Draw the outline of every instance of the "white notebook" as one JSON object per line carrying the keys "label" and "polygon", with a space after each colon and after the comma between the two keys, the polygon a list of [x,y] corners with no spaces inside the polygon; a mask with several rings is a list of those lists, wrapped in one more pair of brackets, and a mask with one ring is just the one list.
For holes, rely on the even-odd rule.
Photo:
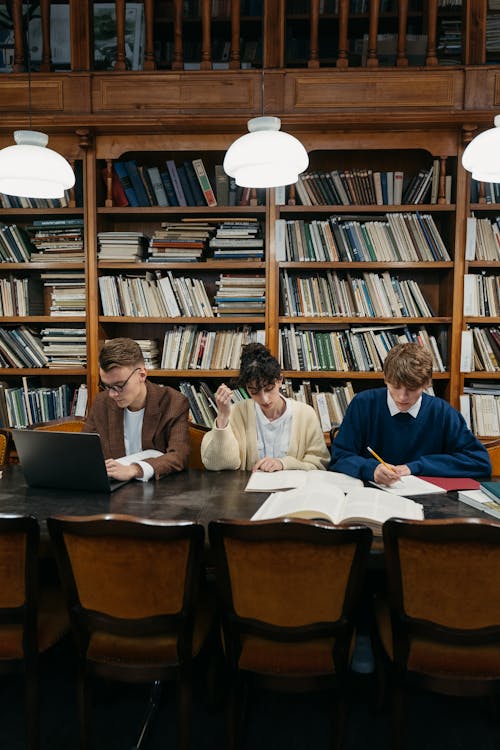
{"label": "white notebook", "polygon": [[405,497],[410,497],[416,495],[443,493],[447,491],[436,485],[426,481],[417,476],[411,475],[401,477],[397,482],[389,486],[373,482],[369,482],[374,486],[389,493]]}
{"label": "white notebook", "polygon": [[363,487],[363,481],[342,473],[317,470],[308,471],[302,470],[284,470],[275,472],[269,472],[257,471],[253,472],[245,488],[245,492],[274,492],[280,490],[303,488],[307,483],[308,488],[334,486],[346,491],[354,487]]}

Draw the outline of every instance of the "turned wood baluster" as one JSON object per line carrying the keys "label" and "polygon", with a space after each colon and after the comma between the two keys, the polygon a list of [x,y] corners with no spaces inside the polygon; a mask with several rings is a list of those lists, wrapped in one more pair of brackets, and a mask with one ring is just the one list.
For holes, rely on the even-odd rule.
{"label": "turned wood baluster", "polygon": [[12,14],[14,37],[14,49],[13,72],[21,72],[25,71],[24,40],[24,30],[22,6],[22,0],[13,0],[12,5]]}
{"label": "turned wood baluster", "polygon": [[[76,196],[75,185],[73,185],[69,190],[68,208],[75,208],[76,206]],[[69,160],[69,162],[73,171],[74,173],[75,171],[75,161],[77,161],[73,158]]]}
{"label": "turned wood baluster", "polygon": [[241,5],[240,0],[234,0],[231,3],[231,47],[229,65],[229,69],[239,69],[241,65],[240,35],[241,19]]}
{"label": "turned wood baluster", "polygon": [[348,29],[349,5],[349,0],[339,0],[339,26],[338,49],[338,55],[336,63],[336,67],[340,68],[344,68],[348,67],[348,52],[349,48]]}
{"label": "turned wood baluster", "polygon": [[42,54],[40,66],[40,71],[45,72],[49,72],[52,68],[52,62],[50,32],[50,0],[41,0],[40,5],[41,22],[42,42]]}
{"label": "turned wood baluster", "polygon": [[174,0],[174,24],[173,33],[174,47],[172,63],[172,70],[183,70],[183,40],[182,36],[183,16],[183,0]]}
{"label": "turned wood baluster", "polygon": [[401,67],[408,67],[408,59],[406,53],[406,40],[408,11],[408,0],[399,0],[398,5],[398,29],[397,52],[396,66]]}
{"label": "turned wood baluster", "polygon": [[440,162],[439,181],[438,200],[438,204],[446,204],[446,156],[440,156],[439,158]]}
{"label": "turned wood baluster", "polygon": [[296,205],[296,188],[295,184],[291,184],[289,190],[289,195],[287,203],[287,205]]}
{"label": "turned wood baluster", "polygon": [[114,69],[117,71],[122,71],[126,70],[125,38],[125,15],[126,5],[125,0],[115,0],[116,16],[116,24],[117,46],[115,65]]}
{"label": "turned wood baluster", "polygon": [[144,55],[143,70],[154,70],[156,67],[154,56],[154,0],[144,0],[145,33],[145,48]]}
{"label": "turned wood baluster", "polygon": [[428,0],[428,18],[427,29],[428,43],[427,50],[426,65],[432,66],[438,64],[436,44],[437,46],[437,22],[438,0]]}
{"label": "turned wood baluster", "polygon": [[211,52],[211,0],[202,0],[202,51],[200,68],[203,70],[208,70],[212,69]]}
{"label": "turned wood baluster", "polygon": [[379,63],[377,55],[377,37],[380,7],[380,0],[370,0],[369,11],[369,23],[368,48],[366,66],[369,67],[377,67]]}
{"label": "turned wood baluster", "polygon": [[320,68],[319,53],[319,7],[320,5],[319,0],[310,0],[310,51],[308,63],[308,68]]}
{"label": "turned wood baluster", "polygon": [[481,181],[479,184],[478,199],[478,203],[485,203],[487,202],[486,197],[486,183]]}
{"label": "turned wood baluster", "polygon": [[105,207],[113,207],[112,184],[112,159],[107,159],[106,162],[105,185],[106,187],[105,204],[104,202]]}

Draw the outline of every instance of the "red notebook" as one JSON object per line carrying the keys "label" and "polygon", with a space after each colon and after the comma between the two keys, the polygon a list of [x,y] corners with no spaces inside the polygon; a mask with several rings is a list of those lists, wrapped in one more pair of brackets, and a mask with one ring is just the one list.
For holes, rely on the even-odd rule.
{"label": "red notebook", "polygon": [[480,483],[476,480],[469,478],[454,478],[440,477],[420,476],[420,478],[447,491],[460,490],[473,490],[480,489]]}

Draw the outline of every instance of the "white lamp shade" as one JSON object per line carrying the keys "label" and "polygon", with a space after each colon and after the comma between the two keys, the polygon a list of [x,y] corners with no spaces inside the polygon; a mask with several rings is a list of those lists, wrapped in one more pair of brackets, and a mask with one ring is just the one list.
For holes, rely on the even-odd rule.
{"label": "white lamp shade", "polygon": [[46,134],[33,131],[20,130],[13,133],[16,144],[0,150],[0,192],[9,195],[32,198],[63,198],[65,190],[71,188],[75,182],[75,178],[72,168],[65,158],[56,152],[46,147],[49,138]]}
{"label": "white lamp shade", "polygon": [[462,164],[465,169],[472,173],[472,177],[476,180],[486,182],[500,182],[500,117],[498,114],[494,119],[495,127],[487,130],[477,136],[468,144],[463,153],[462,158]]}
{"label": "white lamp shade", "polygon": [[276,117],[258,117],[248,121],[248,128],[250,132],[239,138],[232,144],[226,153],[223,164],[225,172],[235,179],[237,185],[244,187],[263,188],[274,187],[296,183],[299,174],[307,168],[309,161],[307,152],[298,139],[280,130],[281,120]]}

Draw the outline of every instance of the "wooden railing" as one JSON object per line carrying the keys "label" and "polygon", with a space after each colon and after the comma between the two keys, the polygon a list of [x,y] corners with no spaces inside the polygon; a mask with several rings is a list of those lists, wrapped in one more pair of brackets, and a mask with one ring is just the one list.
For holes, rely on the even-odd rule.
{"label": "wooden railing", "polygon": [[[141,68],[147,72],[162,67],[176,71],[184,69],[186,40],[195,37],[200,43],[197,64],[201,70],[213,69],[213,43],[219,33],[223,33],[230,51],[226,57],[228,69],[239,69],[245,61],[241,41],[252,27],[253,43],[262,43],[262,56],[251,61],[252,67],[306,67],[310,68],[329,67],[344,69],[353,66],[351,28],[355,23],[367,40],[362,66],[370,69],[380,65],[379,35],[393,28],[394,61],[389,64],[403,68],[410,64],[408,53],[408,30],[418,24],[425,47],[420,64],[427,66],[439,66],[438,43],[439,27],[442,19],[450,18],[449,11],[444,11],[437,0],[423,0],[415,5],[408,0],[394,0],[391,11],[381,12],[381,0],[366,0],[366,13],[352,13],[351,0],[338,0],[336,13],[325,13],[321,0],[304,1],[305,13],[292,13],[286,0],[262,0],[263,13],[253,17],[247,15],[260,6],[248,0],[232,0],[216,4],[210,0],[198,0],[195,20],[191,14],[185,14],[184,0],[166,0],[162,3],[151,0],[143,0],[144,24],[144,52]],[[485,52],[487,13],[485,0],[462,0],[462,10],[456,7],[451,17],[463,26],[461,51],[455,64],[479,64],[485,62]],[[71,70],[89,70],[93,68],[92,29],[92,3],[79,0],[68,0],[70,9]],[[28,63],[25,52],[26,20],[23,16],[23,0],[10,0],[14,40],[13,72],[25,72]],[[115,0],[116,24],[116,54],[113,67],[115,71],[127,70],[125,21],[126,17],[126,0]],[[51,0],[40,0],[42,43],[40,70],[46,72],[52,69],[50,42]],[[297,61],[288,53],[287,33],[294,24],[299,24],[305,50]],[[155,58],[155,41],[157,46],[168,41],[171,51],[167,60],[160,61]],[[331,38],[332,55],[322,55],[326,24]]]}

